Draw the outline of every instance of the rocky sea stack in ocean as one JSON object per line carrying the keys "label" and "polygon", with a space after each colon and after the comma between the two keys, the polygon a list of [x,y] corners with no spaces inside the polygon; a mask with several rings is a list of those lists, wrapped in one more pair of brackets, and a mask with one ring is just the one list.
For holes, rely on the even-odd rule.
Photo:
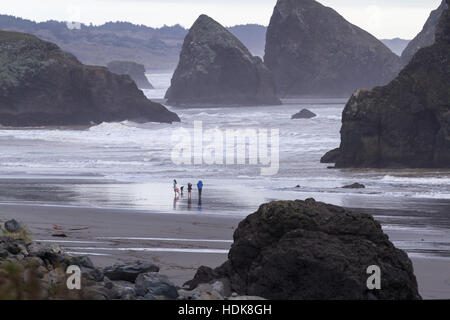
{"label": "rocky sea stack in ocean", "polygon": [[41,40],[34,36],[21,33],[0,31],[0,124],[7,126],[81,125],[87,125],[110,121],[117,121],[130,120],[140,122],[163,122],[170,123],[179,120],[178,116],[161,105],[148,100],[129,76],[112,74],[106,67],[84,66],[72,55],[61,50],[54,44]]}
{"label": "rocky sea stack in ocean", "polygon": [[153,89],[153,87],[147,78],[145,74],[146,70],[144,65],[140,64],[130,61],[111,61],[107,66],[110,71],[117,74],[121,75],[125,74],[130,76],[135,82],[139,89]]}
{"label": "rocky sea stack in ocean", "polygon": [[448,7],[446,0],[442,0],[441,4],[436,10],[432,11],[422,30],[408,45],[402,53],[402,61],[404,65],[408,64],[417,51],[422,48],[430,46],[435,42],[435,38],[436,26],[438,25],[440,18],[442,14]]}
{"label": "rocky sea stack in ocean", "polygon": [[[318,202],[313,199],[302,201],[279,201],[262,205],[259,210],[240,223],[234,235],[234,241],[226,263],[214,270],[202,266],[193,280],[186,284],[192,289],[202,283],[220,280],[231,287],[231,291],[247,295],[256,295],[268,299],[291,299],[295,300],[312,299],[322,300],[327,299],[420,299],[412,264],[406,253],[394,247],[378,222],[370,215],[348,211],[343,208]],[[381,290],[369,290],[367,284],[369,276],[367,269],[371,266],[378,266],[381,270]]]}
{"label": "rocky sea stack in ocean", "polygon": [[254,57],[249,51],[237,38],[221,25],[206,15],[201,15],[193,25],[185,39],[180,57],[180,61],[172,79],[171,86],[166,95],[169,104],[174,105],[200,106],[205,105],[274,105],[280,104],[275,92],[275,87],[272,76],[259,57]]}
{"label": "rocky sea stack in ocean", "polygon": [[334,10],[324,6],[313,0],[278,0],[268,28],[265,55],[265,63],[274,75],[279,96],[350,96],[356,89],[363,88],[371,89],[373,86],[386,84],[397,75],[401,67],[400,58],[390,51],[383,43],[367,32],[348,22]]}
{"label": "rocky sea stack in ocean", "polygon": [[293,119],[308,119],[313,118],[317,116],[316,114],[307,109],[302,109],[301,111],[295,114],[290,118]]}
{"label": "rocky sea stack in ocean", "polygon": [[420,49],[398,77],[388,85],[383,87],[378,87],[370,91],[364,90],[357,91],[350,99],[343,112],[340,152],[336,158],[336,167],[373,167],[450,168],[450,10],[446,9],[442,15],[440,22],[436,29],[436,41],[432,46]]}

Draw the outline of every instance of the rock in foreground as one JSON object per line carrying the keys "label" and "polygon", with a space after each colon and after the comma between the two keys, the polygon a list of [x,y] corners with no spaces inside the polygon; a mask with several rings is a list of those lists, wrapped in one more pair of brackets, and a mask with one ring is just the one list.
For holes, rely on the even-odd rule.
{"label": "rock in foreground", "polygon": [[358,88],[371,88],[377,85],[384,85],[393,79],[401,69],[400,58],[393,53],[382,43],[372,35],[347,21],[335,11],[313,0],[278,0],[268,28],[264,62],[274,75],[278,93],[281,97],[298,96],[349,96]]}
{"label": "rock in foreground", "polygon": [[110,267],[106,267],[103,271],[106,276],[111,280],[118,280],[122,281],[135,282],[136,279],[140,274],[148,272],[159,272],[159,267],[155,265],[148,263],[136,262],[135,264],[115,265]]}
{"label": "rock in foreground", "polygon": [[370,91],[364,90],[357,91],[349,100],[343,112],[341,134],[341,143],[339,157],[336,162],[336,167],[342,168],[349,167],[438,168],[450,168],[450,13],[448,8],[442,15],[436,34],[436,41],[432,46],[421,49],[417,53],[396,79],[386,86],[376,88]]}
{"label": "rock in foreground", "polygon": [[143,89],[153,89],[153,87],[147,78],[145,74],[146,70],[144,65],[140,64],[130,61],[111,61],[106,67],[112,72],[121,75],[129,75],[135,82],[138,88]]}
{"label": "rock in foreground", "polygon": [[223,106],[232,105],[277,105],[281,102],[276,98],[275,87],[272,76],[259,57],[254,57],[249,51],[237,38],[221,25],[206,15],[201,15],[193,25],[185,39],[180,57],[180,61],[172,79],[171,86],[166,94],[168,104],[173,105],[199,106],[208,105],[219,105]]}
{"label": "rock in foreground", "polygon": [[[30,243],[23,240],[0,236],[0,300],[19,300],[26,299],[39,300],[46,299],[69,300],[109,300],[113,299],[124,300],[169,300],[178,298],[177,288],[163,275],[157,272],[158,267],[145,268],[145,264],[135,262],[121,266],[123,270],[133,270],[129,272],[120,273],[128,280],[123,280],[111,272],[110,268],[101,269],[96,267],[88,257],[74,257],[64,254],[58,246],[45,246],[35,242]],[[81,271],[81,290],[70,290],[67,286],[67,280],[71,274],[67,272],[69,266],[78,266]]]}
{"label": "rock in foreground", "polygon": [[130,120],[138,122],[161,122],[168,123],[180,121],[176,114],[169,111],[162,105],[148,100],[129,76],[112,74],[107,68],[82,65],[73,55],[62,51],[54,44],[41,40],[34,36],[15,32],[0,31],[0,124],[6,126],[15,126],[78,125],[86,125],[117,121]]}
{"label": "rock in foreground", "polygon": [[316,117],[317,115],[309,110],[305,109],[302,109],[301,111],[295,114],[290,118],[293,119],[308,119]]}
{"label": "rock in foreground", "polygon": [[[186,284],[192,289],[205,282],[213,283],[219,279],[228,281],[233,291],[241,295],[254,295],[270,299],[420,299],[411,261],[405,252],[394,247],[382,230],[380,224],[369,215],[348,211],[340,207],[317,202],[312,198],[305,201],[281,201],[262,205],[257,212],[249,216],[241,222],[234,235],[234,243],[229,253],[229,259],[225,264],[214,270],[202,266],[194,279]],[[367,286],[368,277],[367,268],[373,265],[379,266],[381,270],[381,290],[369,290]]]}

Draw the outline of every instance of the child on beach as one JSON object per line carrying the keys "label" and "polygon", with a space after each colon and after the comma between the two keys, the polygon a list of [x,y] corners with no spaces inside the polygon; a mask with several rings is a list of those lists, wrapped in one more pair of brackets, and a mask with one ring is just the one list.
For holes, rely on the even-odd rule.
{"label": "child on beach", "polygon": [[177,186],[177,182],[174,178],[173,183],[173,187],[175,195],[176,196],[180,194],[179,188]]}
{"label": "child on beach", "polygon": [[191,199],[192,186],[193,185],[189,182],[187,186],[188,194],[188,199]]}

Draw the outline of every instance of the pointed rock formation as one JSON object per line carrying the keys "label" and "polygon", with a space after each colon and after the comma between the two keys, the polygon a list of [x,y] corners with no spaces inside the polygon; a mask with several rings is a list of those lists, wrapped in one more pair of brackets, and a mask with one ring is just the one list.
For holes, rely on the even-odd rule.
{"label": "pointed rock formation", "polygon": [[110,121],[118,121],[129,120],[143,122],[161,122],[170,123],[180,120],[176,114],[168,110],[163,106],[147,99],[129,76],[112,74],[107,68],[83,65],[72,55],[61,50],[55,44],[41,40],[34,36],[23,33],[0,31],[0,124],[7,126],[81,125],[87,125]]}
{"label": "pointed rock formation", "polygon": [[271,19],[267,34],[265,57],[266,66],[273,72],[279,96],[350,96],[357,88],[371,88],[377,85],[384,85],[393,79],[398,73],[400,69],[400,58],[392,52],[382,43],[370,34],[347,21],[335,11],[313,0],[278,0]]}
{"label": "pointed rock formation", "polygon": [[166,94],[168,104],[193,106],[210,105],[275,105],[280,103],[275,94],[275,86],[270,72],[259,57],[254,57],[244,45],[232,34],[218,23],[206,15],[201,15],[193,25],[185,39],[180,57],[180,61],[172,79],[171,86]]}
{"label": "pointed rock formation", "polygon": [[145,74],[146,70],[144,65],[135,62],[129,61],[112,61],[107,64],[107,68],[112,72],[121,75],[125,74],[130,76],[135,82],[138,88],[143,89],[153,89],[152,85],[147,78]]}
{"label": "pointed rock formation", "polygon": [[432,11],[422,30],[408,45],[405,49],[402,54],[402,61],[404,65],[408,64],[417,51],[422,48],[430,46],[435,42],[435,35],[436,27],[439,22],[440,18],[442,14],[448,7],[446,0],[442,0],[441,4],[436,10]]}
{"label": "pointed rock formation", "polygon": [[450,168],[450,12],[448,8],[442,15],[436,30],[436,40],[433,45],[419,50],[408,65],[401,72],[397,78],[388,85],[383,87],[378,87],[370,91],[360,90],[351,97],[343,112],[340,152],[335,167],[431,167]]}

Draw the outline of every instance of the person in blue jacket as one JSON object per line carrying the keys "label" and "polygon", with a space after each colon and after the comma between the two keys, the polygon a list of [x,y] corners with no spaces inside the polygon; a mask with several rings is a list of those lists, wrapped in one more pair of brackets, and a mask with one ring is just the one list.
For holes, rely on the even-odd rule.
{"label": "person in blue jacket", "polygon": [[201,197],[202,193],[203,186],[203,182],[200,180],[199,182],[198,180],[197,186],[199,194],[199,197]]}

